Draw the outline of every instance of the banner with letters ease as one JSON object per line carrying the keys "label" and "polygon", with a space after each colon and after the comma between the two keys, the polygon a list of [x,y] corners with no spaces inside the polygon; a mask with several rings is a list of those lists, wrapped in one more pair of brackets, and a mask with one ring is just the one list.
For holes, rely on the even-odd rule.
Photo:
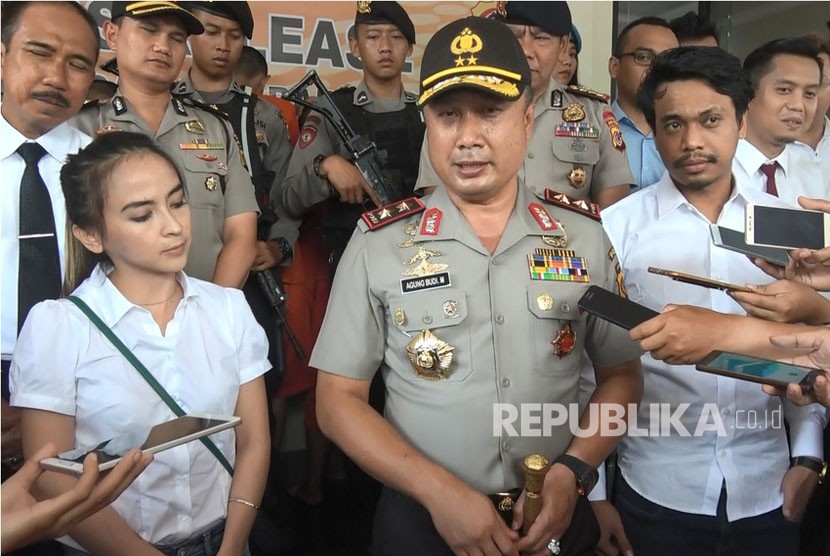
{"label": "banner with letters ease", "polygon": [[[357,2],[341,1],[328,2],[320,1],[251,1],[250,4],[255,23],[253,37],[249,44],[262,52],[269,63],[270,82],[266,92],[274,94],[288,88],[302,78],[309,69],[316,69],[330,90],[357,82],[361,77],[361,61],[350,53],[348,34],[354,24]],[[404,1],[399,3],[406,9],[416,28],[416,45],[404,68],[403,76],[405,88],[415,93],[418,89],[418,70],[423,49],[431,36],[441,27],[453,20],[470,15],[488,16],[495,11],[497,2],[453,1]],[[109,17],[110,2],[93,0],[84,3],[100,27]],[[102,38],[100,64],[114,56]],[[116,77],[99,69],[98,73],[111,80]],[[182,74],[189,68],[190,60],[188,55]]]}

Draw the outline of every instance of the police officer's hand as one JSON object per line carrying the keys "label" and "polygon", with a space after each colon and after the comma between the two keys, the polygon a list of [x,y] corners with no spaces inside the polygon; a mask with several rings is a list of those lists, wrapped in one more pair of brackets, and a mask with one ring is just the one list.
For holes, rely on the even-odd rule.
{"label": "police officer's hand", "polygon": [[771,284],[752,286],[753,292],[749,293],[732,291],[728,292],[750,315],[775,322],[792,323],[821,324],[830,321],[830,302],[819,294],[812,288],[803,284],[787,280],[779,280]]}
{"label": "police officer's hand", "polygon": [[380,207],[381,203],[372,189],[355,166],[340,155],[333,154],[329,156],[320,163],[320,173],[324,175],[340,196],[340,201],[351,204],[361,204],[365,196],[369,196],[376,206]]}
{"label": "police officer's hand", "polygon": [[651,352],[653,358],[673,365],[692,364],[700,361],[713,350],[719,335],[732,323],[722,322],[735,315],[726,315],[698,307],[688,306],[667,305],[661,314],[641,324],[630,331],[630,338],[640,343],[640,347],[645,351]]}
{"label": "police officer's hand", "polygon": [[256,253],[252,268],[253,271],[260,271],[272,268],[279,264],[282,260],[284,255],[281,250],[278,242],[272,241],[256,241]]}
{"label": "police officer's hand", "polygon": [[609,501],[605,500],[591,501],[591,506],[600,528],[600,539],[597,545],[596,551],[603,556],[617,556],[620,554],[627,556],[633,556],[633,549],[627,537],[618,511]]}
{"label": "police officer's hand", "polygon": [[[548,545],[552,539],[561,540],[571,521],[578,496],[576,482],[573,472],[562,464],[556,464],[551,466],[545,477],[543,488],[541,493],[542,507],[538,516],[528,531],[526,536],[519,541],[517,548],[524,554],[529,554],[533,556],[549,556]],[[513,529],[518,530],[522,527],[525,493],[523,493],[514,509]]]}
{"label": "police officer's hand", "polygon": [[433,522],[440,535],[456,555],[479,554],[490,556],[508,555],[520,556],[515,544],[518,539],[518,533],[509,529],[497,512],[493,504],[486,496],[459,481],[440,492],[435,502],[427,505]]}
{"label": "police officer's hand", "polygon": [[770,341],[774,346],[787,349],[805,350],[805,353],[789,358],[781,359],[787,363],[823,369],[823,372],[816,377],[812,390],[805,391],[797,384],[790,384],[786,391],[767,385],[763,386],[764,391],[771,395],[786,395],[790,400],[799,405],[805,405],[818,402],[826,407],[830,407],[830,351],[830,328],[814,328],[795,334],[770,337]]}

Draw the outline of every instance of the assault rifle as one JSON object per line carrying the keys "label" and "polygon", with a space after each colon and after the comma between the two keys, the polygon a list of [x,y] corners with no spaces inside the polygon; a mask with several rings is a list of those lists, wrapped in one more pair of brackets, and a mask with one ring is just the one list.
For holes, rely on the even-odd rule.
{"label": "assault rifle", "polygon": [[[393,183],[389,177],[382,169],[382,163],[376,145],[354,131],[336,105],[330,93],[315,70],[310,70],[303,79],[282,95],[282,98],[310,108],[320,113],[333,127],[340,137],[351,156],[352,161],[365,180],[374,191],[382,205],[388,205],[402,198],[403,194]],[[313,85],[317,88],[318,94],[318,99],[316,103],[307,102],[307,89]]]}

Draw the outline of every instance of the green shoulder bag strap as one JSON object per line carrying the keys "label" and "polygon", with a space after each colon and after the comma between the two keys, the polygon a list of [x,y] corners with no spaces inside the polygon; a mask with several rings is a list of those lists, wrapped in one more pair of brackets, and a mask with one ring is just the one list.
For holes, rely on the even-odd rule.
{"label": "green shoulder bag strap", "polygon": [[[104,335],[125,357],[174,413],[178,418],[186,415],[185,411],[176,403],[164,388],[130,350],[97,315],[85,302],[75,295],[68,297],[90,320]],[[223,454],[209,437],[204,436],[199,439],[227,471],[232,477],[234,469]]]}

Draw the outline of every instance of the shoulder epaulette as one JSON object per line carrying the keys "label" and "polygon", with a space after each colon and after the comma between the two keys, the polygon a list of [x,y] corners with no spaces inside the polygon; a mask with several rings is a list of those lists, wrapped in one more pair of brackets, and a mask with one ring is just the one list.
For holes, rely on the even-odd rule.
{"label": "shoulder epaulette", "polygon": [[611,98],[610,95],[591,89],[578,85],[568,85],[565,90],[568,92],[573,94],[590,98],[606,103],[610,103]]}
{"label": "shoulder epaulette", "polygon": [[80,110],[83,111],[89,109],[93,107],[97,107],[105,103],[106,99],[100,100],[102,99],[91,99],[85,101],[82,106]]}
{"label": "shoulder epaulette", "polygon": [[331,94],[336,95],[347,95],[352,96],[357,87],[350,85],[344,85],[333,91]]}
{"label": "shoulder epaulette", "polygon": [[412,197],[363,213],[361,217],[371,232],[394,222],[409,216],[423,212],[425,210],[425,206],[421,200],[416,197]]}
{"label": "shoulder epaulette", "polygon": [[545,198],[547,202],[553,205],[581,214],[601,223],[600,210],[599,205],[583,199],[573,199],[564,194],[554,190],[545,189]]}
{"label": "shoulder epaulette", "polygon": [[184,104],[191,107],[209,112],[226,121],[230,121],[228,114],[222,110],[218,108],[187,96],[182,96],[174,94],[173,96]]}

